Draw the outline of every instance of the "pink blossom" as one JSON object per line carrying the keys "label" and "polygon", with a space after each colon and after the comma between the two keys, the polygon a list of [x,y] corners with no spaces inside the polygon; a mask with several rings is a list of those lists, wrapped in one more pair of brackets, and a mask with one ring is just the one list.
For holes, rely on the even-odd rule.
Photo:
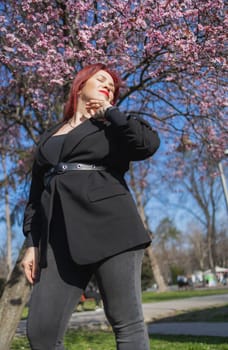
{"label": "pink blossom", "polygon": [[[2,44],[0,51],[0,60],[2,64],[2,85],[11,86],[11,91],[19,92],[17,103],[22,108],[31,109],[32,123],[41,123],[40,130],[44,128],[39,113],[50,122],[52,113],[55,114],[56,109],[62,110],[65,98],[63,86],[70,83],[78,69],[87,64],[97,61],[105,62],[118,70],[121,76],[126,79],[127,88],[121,90],[121,102],[140,113],[150,116],[150,120],[166,138],[168,134],[175,144],[175,137],[180,136],[184,127],[200,147],[212,150],[219,158],[225,143],[225,123],[226,89],[224,81],[227,66],[225,52],[225,44],[228,20],[224,15],[224,5],[222,0],[199,1],[196,8],[194,0],[167,0],[155,2],[148,0],[141,2],[135,0],[125,1],[102,1],[82,0],[78,2],[71,0],[64,2],[65,7],[60,5],[60,1],[21,0],[17,7],[14,0],[8,0],[7,5],[10,11],[6,16],[0,15],[0,29]],[[216,129],[216,135],[212,135],[207,128],[211,118]],[[2,94],[8,98],[9,90],[5,89]],[[210,146],[205,146],[204,136]],[[63,117],[59,113],[58,118]]]}

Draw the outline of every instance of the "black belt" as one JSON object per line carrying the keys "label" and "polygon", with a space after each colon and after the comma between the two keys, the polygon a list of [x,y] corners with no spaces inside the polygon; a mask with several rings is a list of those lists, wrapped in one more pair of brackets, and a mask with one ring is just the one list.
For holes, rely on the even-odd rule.
{"label": "black belt", "polygon": [[44,185],[47,186],[54,175],[59,175],[64,173],[68,171],[83,170],[102,171],[107,170],[107,167],[103,166],[93,165],[95,164],[74,163],[66,163],[60,162],[62,163],[58,163],[55,167],[52,167],[49,171],[44,174]]}

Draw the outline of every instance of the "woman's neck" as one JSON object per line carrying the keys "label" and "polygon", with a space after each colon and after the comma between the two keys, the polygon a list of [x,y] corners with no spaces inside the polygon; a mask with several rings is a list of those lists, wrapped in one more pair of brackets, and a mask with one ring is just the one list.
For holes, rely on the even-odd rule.
{"label": "woman's neck", "polygon": [[79,125],[87,119],[91,118],[91,115],[89,115],[85,107],[85,104],[81,101],[79,99],[77,106],[77,110],[73,117],[71,118],[70,119],[71,124],[75,126]]}

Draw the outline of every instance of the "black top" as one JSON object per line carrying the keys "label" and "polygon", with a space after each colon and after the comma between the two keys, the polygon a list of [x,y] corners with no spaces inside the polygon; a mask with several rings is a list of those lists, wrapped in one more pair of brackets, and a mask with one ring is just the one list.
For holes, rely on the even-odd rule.
{"label": "black top", "polygon": [[51,163],[56,164],[59,162],[60,153],[63,145],[64,140],[66,136],[66,134],[63,134],[59,135],[53,136],[49,138],[47,138],[49,139],[45,142],[43,150],[46,157]]}

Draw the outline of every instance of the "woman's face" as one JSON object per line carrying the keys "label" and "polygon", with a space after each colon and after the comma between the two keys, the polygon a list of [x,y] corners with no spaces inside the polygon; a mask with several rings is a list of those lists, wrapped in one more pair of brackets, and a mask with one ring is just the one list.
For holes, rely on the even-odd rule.
{"label": "woman's face", "polygon": [[85,84],[79,92],[79,97],[84,101],[90,101],[91,99],[96,100],[102,100],[111,103],[113,100],[115,88],[113,79],[110,74],[103,70],[100,70],[87,80]]}

